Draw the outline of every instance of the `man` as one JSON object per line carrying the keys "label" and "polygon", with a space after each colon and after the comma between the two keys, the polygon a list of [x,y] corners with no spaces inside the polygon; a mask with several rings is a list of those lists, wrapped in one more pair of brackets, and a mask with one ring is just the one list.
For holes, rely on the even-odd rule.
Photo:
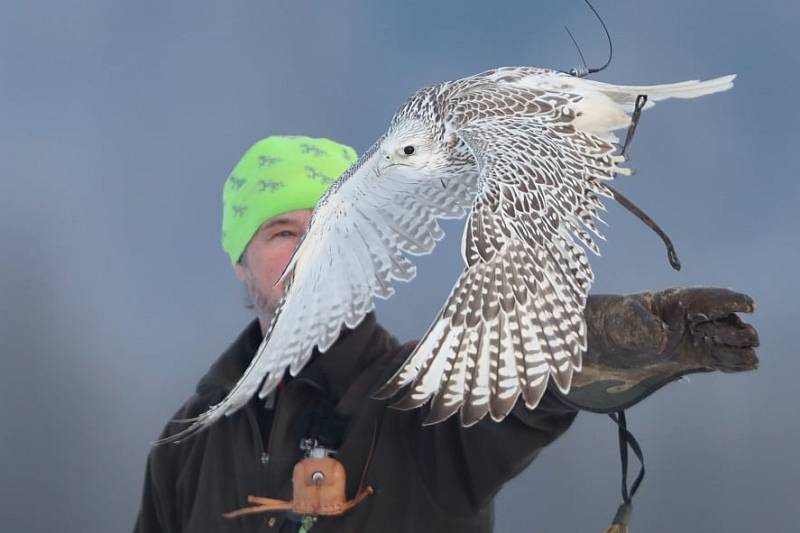
{"label": "man", "polygon": [[[580,408],[607,413],[626,408],[683,373],[716,370],[732,371],[755,368],[756,330],[740,321],[735,313],[752,311],[753,303],[746,295],[715,289],[678,289],[630,296],[593,296],[585,309],[590,340],[583,367],[567,397],[549,390],[533,412],[519,403],[501,424],[487,419],[469,428],[461,428],[457,417],[423,428],[424,409],[402,411],[389,408],[388,403],[371,399],[371,394],[387,379],[413,349],[413,344],[401,345],[369,315],[356,329],[344,331],[334,346],[322,356],[315,356],[296,378],[286,377],[275,395],[264,401],[253,398],[248,405],[200,434],[178,444],[154,447],[149,456],[142,504],[136,526],[137,532],[286,531],[436,531],[481,532],[492,530],[494,497],[504,483],[522,471],[540,451],[569,427]],[[215,363],[174,418],[198,416],[226,396],[249,364],[275,311],[284,286],[275,284],[310,219],[312,208],[330,183],[357,157],[352,149],[329,140],[303,137],[270,137],[255,144],[235,167],[224,188],[223,247],[232,261],[237,278],[246,286],[257,317]],[[284,512],[222,516],[245,506],[250,496],[292,500],[292,470],[314,444],[332,450],[346,471],[346,499],[366,498],[344,514],[316,519]],[[178,428],[170,423],[161,436],[173,434]]]}

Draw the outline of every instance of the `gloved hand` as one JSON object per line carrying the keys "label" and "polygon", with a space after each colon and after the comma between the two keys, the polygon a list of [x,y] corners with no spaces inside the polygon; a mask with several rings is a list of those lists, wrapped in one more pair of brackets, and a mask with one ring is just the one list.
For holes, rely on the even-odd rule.
{"label": "gloved hand", "polygon": [[754,303],[749,296],[726,289],[710,288],[673,288],[653,293],[649,292],[625,296],[594,296],[587,305],[586,314],[591,354],[607,365],[625,367],[631,364],[630,358],[646,354],[654,354],[690,364],[728,372],[755,369],[759,363],[754,350],[758,345],[758,336],[755,328],[743,322],[736,313],[754,311]]}
{"label": "gloved hand", "polygon": [[743,322],[736,313],[754,311],[754,303],[749,296],[725,289],[711,288],[674,288],[661,291],[627,295],[600,295],[590,297],[585,312],[588,331],[588,348],[584,358],[584,370],[574,376],[572,392],[566,397],[580,408],[603,412],[623,409],[639,401],[665,384],[687,373],[715,371],[732,372],[755,369],[759,365],[755,350],[758,345],[758,334],[752,326]]}

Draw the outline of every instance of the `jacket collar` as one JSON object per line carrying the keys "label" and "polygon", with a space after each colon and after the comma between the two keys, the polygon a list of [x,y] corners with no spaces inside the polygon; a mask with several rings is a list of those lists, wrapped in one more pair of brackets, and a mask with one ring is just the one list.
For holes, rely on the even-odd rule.
{"label": "jacket collar", "polygon": [[[397,345],[397,341],[378,324],[373,313],[369,313],[354,330],[344,329],[338,340],[325,354],[321,354],[315,349],[311,360],[295,379],[303,378],[336,399],[340,399],[351,383],[372,358],[386,352],[389,347]],[[221,391],[226,394],[231,390],[247,368],[263,338],[258,321],[254,320],[241,333],[238,337],[211,367],[197,385],[197,394],[205,394]]]}

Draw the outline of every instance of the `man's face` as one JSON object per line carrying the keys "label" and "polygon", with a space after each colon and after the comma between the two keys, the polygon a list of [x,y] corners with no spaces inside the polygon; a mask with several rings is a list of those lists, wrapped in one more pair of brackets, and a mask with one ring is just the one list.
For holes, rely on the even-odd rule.
{"label": "man's face", "polygon": [[259,319],[262,331],[265,331],[274,314],[285,287],[285,282],[276,284],[299,240],[310,221],[312,212],[311,208],[284,213],[265,222],[252,238],[235,268],[237,278],[245,284]]}

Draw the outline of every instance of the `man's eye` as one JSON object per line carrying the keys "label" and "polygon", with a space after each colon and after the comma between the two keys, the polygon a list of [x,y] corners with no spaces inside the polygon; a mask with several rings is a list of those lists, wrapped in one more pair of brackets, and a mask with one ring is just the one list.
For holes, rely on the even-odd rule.
{"label": "man's eye", "polygon": [[291,238],[295,236],[294,232],[290,230],[283,230],[273,235],[273,237],[282,238]]}

